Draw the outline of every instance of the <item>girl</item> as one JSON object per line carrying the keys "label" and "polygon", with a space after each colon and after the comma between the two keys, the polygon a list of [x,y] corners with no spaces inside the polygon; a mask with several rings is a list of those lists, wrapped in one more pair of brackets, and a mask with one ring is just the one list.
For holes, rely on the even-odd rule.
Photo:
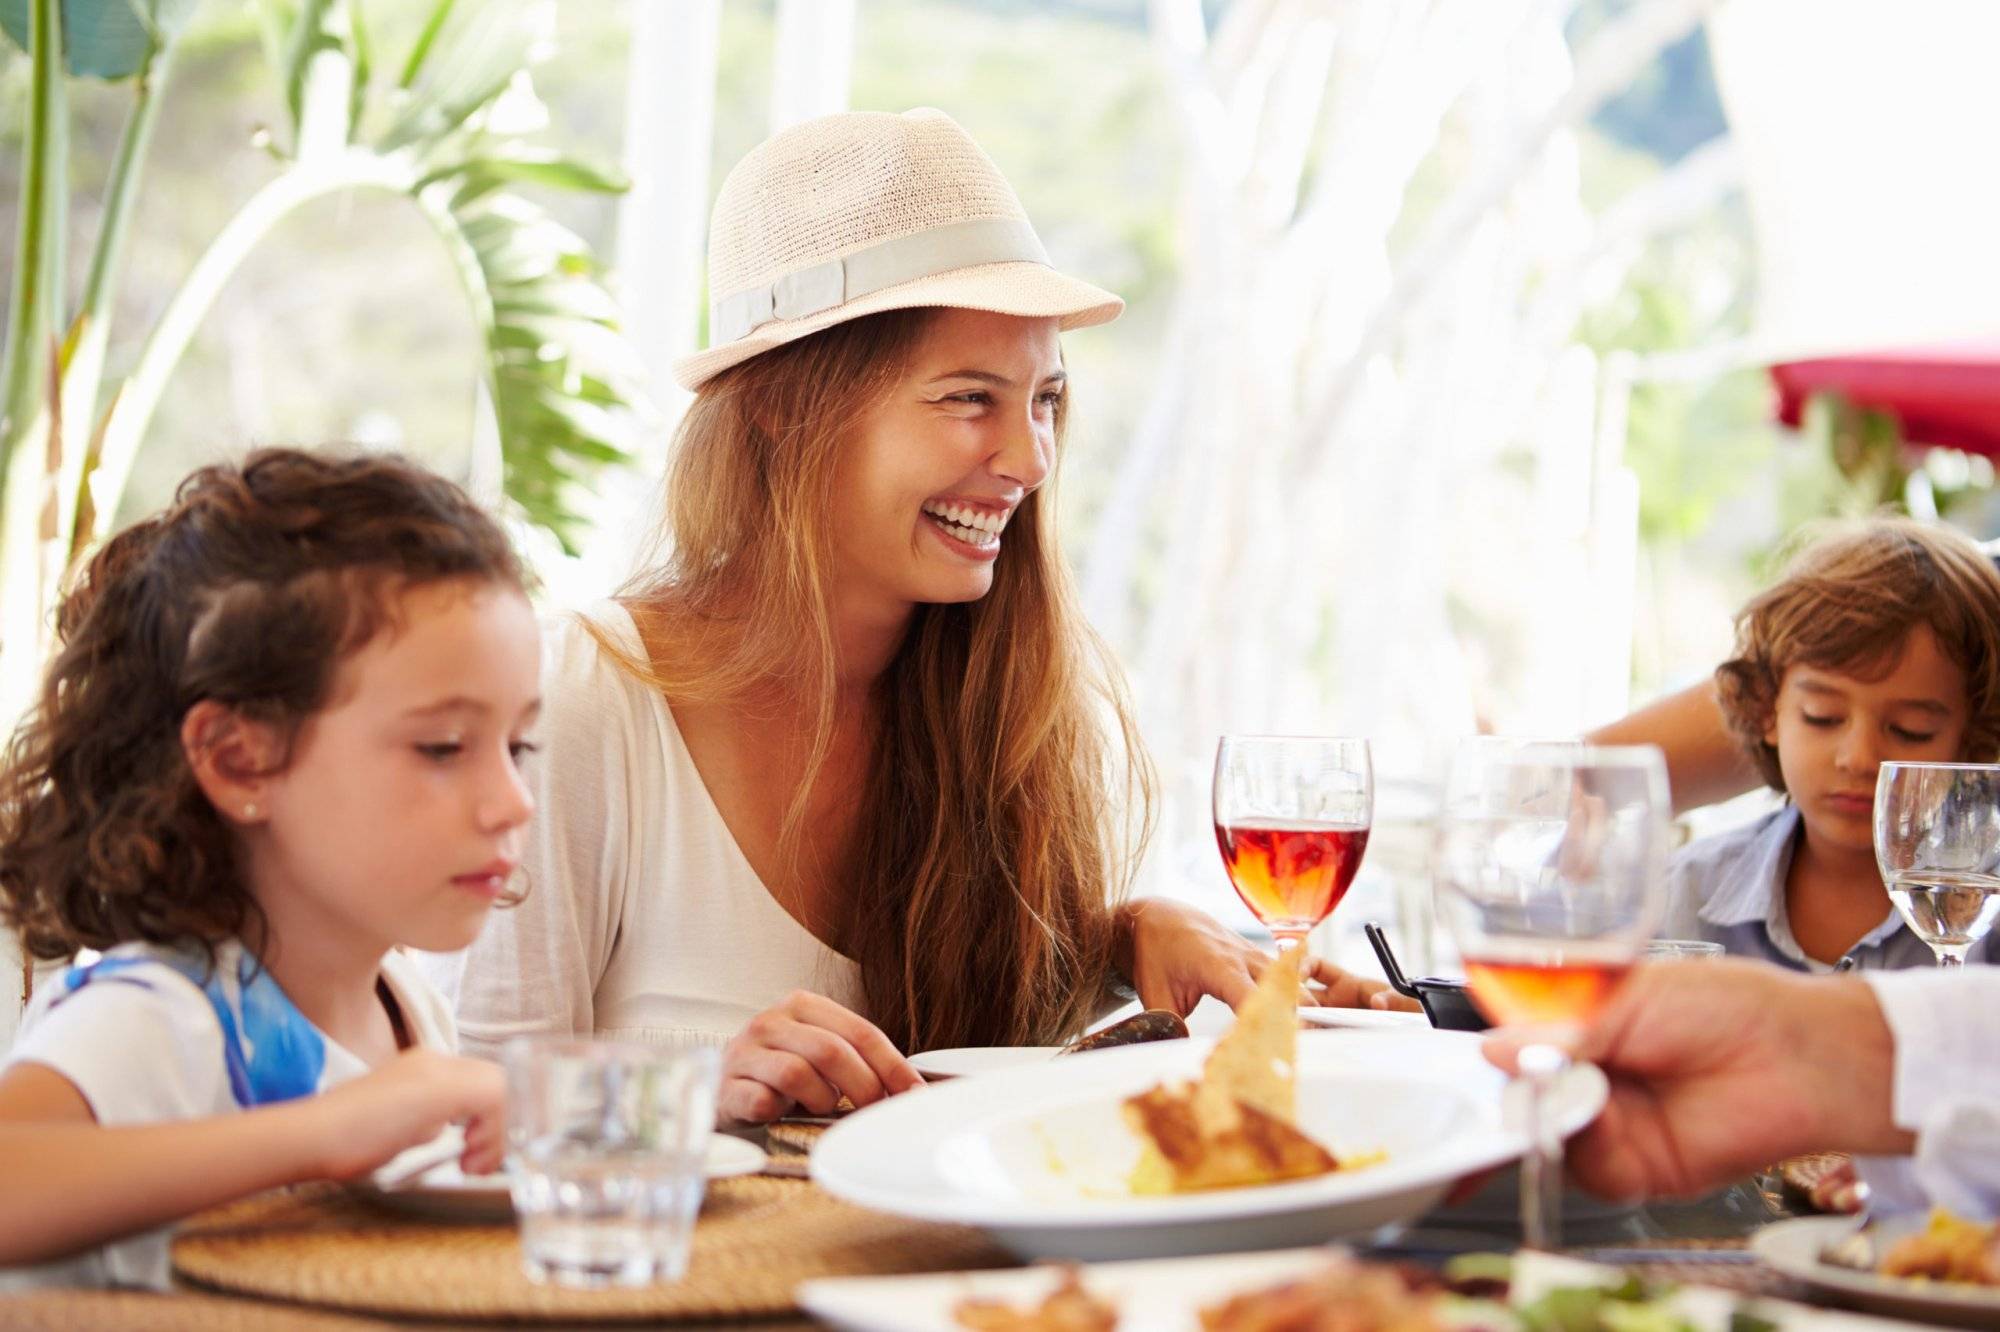
{"label": "girl", "polygon": [[[612,601],[555,626],[546,648],[552,711],[541,795],[551,808],[529,853],[539,890],[525,910],[498,919],[466,958],[458,1014],[469,1041],[486,1046],[523,1031],[614,1032],[636,1039],[725,1045],[722,1114],[746,1122],[871,1100],[917,1083],[902,1050],[1063,1041],[1105,1010],[1122,982],[1149,1005],[1187,1010],[1205,993],[1232,1001],[1249,993],[1265,957],[1199,912],[1164,901],[1123,902],[1149,805],[1150,777],[1114,667],[1078,612],[1046,493],[1070,409],[1060,332],[1116,317],[1119,298],[1053,270],[1009,184],[961,128],[937,111],[833,115],[788,129],[754,150],[724,182],[710,231],[711,346],[676,368],[695,398],[680,426],[658,558]],[[1369,988],[1326,968],[1333,1001],[1357,1002]]]}
{"label": "girl", "polygon": [[14,1279],[164,1286],[168,1273],[166,1224],[210,1205],[280,1184],[363,1174],[457,1121],[468,1124],[464,1169],[491,1170],[501,1155],[502,1084],[496,1067],[447,1055],[455,1039],[448,1009],[395,947],[463,948],[507,890],[533,805],[518,766],[537,707],[536,631],[520,567],[500,530],[451,484],[397,461],[270,451],[193,474],[165,513],[127,529],[99,551],[58,611],[59,654],[0,771],[0,910],[36,958],[102,952],[42,986],[0,1077],[0,1266],[74,1259]]}

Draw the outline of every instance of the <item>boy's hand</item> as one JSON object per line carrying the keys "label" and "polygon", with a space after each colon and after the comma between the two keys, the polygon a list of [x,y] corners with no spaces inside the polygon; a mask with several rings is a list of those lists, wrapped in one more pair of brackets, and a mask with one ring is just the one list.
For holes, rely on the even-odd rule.
{"label": "boy's hand", "polygon": [[316,1151],[315,1175],[336,1180],[352,1179],[377,1168],[408,1148],[431,1141],[450,1124],[464,1124],[466,1146],[460,1165],[467,1175],[490,1173],[501,1165],[505,1149],[505,1076],[497,1064],[414,1049],[367,1074],[299,1104],[301,1113],[310,1117]]}

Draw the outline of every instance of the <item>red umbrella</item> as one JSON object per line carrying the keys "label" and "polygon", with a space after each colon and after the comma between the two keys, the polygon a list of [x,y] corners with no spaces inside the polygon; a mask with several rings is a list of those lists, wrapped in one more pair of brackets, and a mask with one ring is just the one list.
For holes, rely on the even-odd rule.
{"label": "red umbrella", "polygon": [[1859,406],[1891,412],[1899,418],[1906,439],[1919,446],[1943,446],[2000,457],[2000,340],[1805,360],[1774,365],[1770,373],[1779,392],[1779,418],[1788,425],[1799,426],[1804,402],[1815,392],[1834,391]]}

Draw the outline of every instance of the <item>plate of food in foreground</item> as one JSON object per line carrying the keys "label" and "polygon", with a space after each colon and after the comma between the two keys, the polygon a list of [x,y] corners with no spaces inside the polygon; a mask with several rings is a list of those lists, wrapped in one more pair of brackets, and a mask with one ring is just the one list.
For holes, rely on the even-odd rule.
{"label": "plate of food in foreground", "polygon": [[[952,1080],[870,1105],[828,1131],[812,1155],[813,1178],[846,1201],[894,1214],[979,1227],[1022,1256],[1106,1260],[1289,1247],[1413,1220],[1437,1204],[1457,1180],[1519,1157],[1526,1143],[1501,1114],[1505,1078],[1480,1057],[1477,1039],[1452,1032],[1298,1032],[1295,964],[1281,958],[1239,1011],[1235,1026],[1218,1041],[1194,1039],[1142,1045]],[[1555,1088],[1551,1118],[1567,1134],[1587,1124],[1601,1110],[1607,1090],[1601,1072],[1581,1065]]]}
{"label": "plate of food in foreground", "polygon": [[1879,1312],[1968,1327],[2000,1328],[2000,1225],[1980,1224],[1937,1211],[1929,1216],[1898,1217],[1861,1225],[1851,1217],[1813,1217],[1780,1222],[1760,1229],[1752,1239],[1752,1250],[1773,1268],[1846,1303]]}
{"label": "plate of food in foreground", "polygon": [[883,1278],[835,1278],[806,1281],[797,1292],[803,1309],[843,1332],[1283,1332],[1549,1332],[1889,1332],[1912,1325],[1699,1288],[1648,1287],[1615,1269],[1544,1254],[1473,1255],[1436,1272],[1416,1266],[1360,1260],[1337,1249],[1320,1248],[1202,1258]]}

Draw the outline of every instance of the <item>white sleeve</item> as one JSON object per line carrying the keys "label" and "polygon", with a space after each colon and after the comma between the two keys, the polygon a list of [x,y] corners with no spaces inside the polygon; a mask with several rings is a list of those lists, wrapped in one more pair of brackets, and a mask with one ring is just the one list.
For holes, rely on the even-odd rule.
{"label": "white sleeve", "polygon": [[149,966],[95,978],[71,994],[62,975],[53,976],[26,1019],[6,1064],[34,1063],[46,1066],[70,1082],[89,1104],[96,1121],[103,1126],[136,1125],[201,1118],[233,1110],[220,1024],[207,998],[193,984],[164,966]]}
{"label": "white sleeve", "polygon": [[536,804],[523,864],[524,902],[492,911],[478,939],[461,957],[432,961],[426,969],[448,994],[455,993],[459,1041],[464,1053],[491,1057],[511,1037],[530,1034],[587,1034],[594,1030],[594,994],[611,956],[622,911],[627,827],[631,814],[626,777],[634,720],[630,714],[631,684],[572,614],[544,625],[543,717],[536,729],[538,749],[526,765]]}
{"label": "white sleeve", "polygon": [[1862,1173],[1880,1205],[1889,1211],[1920,1204],[1942,1206],[1970,1219],[1987,1220],[2000,1213],[2000,968],[1972,966],[1952,971],[1872,971],[1865,973],[1892,1033],[1895,1051],[1891,1100],[1894,1123],[1918,1136],[1914,1155],[1906,1161],[1862,1160]]}

